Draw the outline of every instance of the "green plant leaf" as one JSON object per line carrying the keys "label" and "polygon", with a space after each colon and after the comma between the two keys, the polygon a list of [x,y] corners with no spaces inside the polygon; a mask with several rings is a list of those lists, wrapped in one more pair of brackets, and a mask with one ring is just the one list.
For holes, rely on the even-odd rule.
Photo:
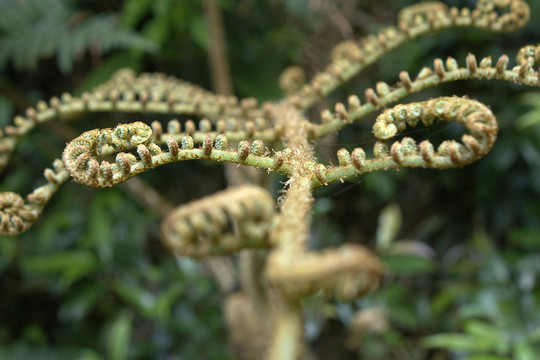
{"label": "green plant leaf", "polygon": [[379,217],[379,223],[377,228],[376,237],[376,247],[378,251],[384,253],[388,251],[392,244],[395,240],[401,226],[402,222],[402,216],[400,208],[397,204],[392,204],[387,206],[380,212]]}
{"label": "green plant leaf", "polygon": [[425,348],[434,348],[443,349],[451,351],[484,352],[491,352],[493,343],[484,339],[462,334],[454,333],[442,333],[436,335],[428,336],[422,339],[421,346]]}
{"label": "green plant leaf", "polygon": [[145,317],[152,318],[155,316],[155,309],[156,299],[154,295],[145,289],[136,285],[120,281],[116,281],[113,285],[113,289],[120,298]]}
{"label": "green plant leaf", "polygon": [[88,49],[106,52],[114,48],[137,49],[148,52],[156,51],[156,44],[138,33],[124,29],[119,24],[119,17],[113,13],[95,13],[90,16],[81,16],[76,7],[68,1],[48,0],[25,2],[14,0],[3,0],[0,5],[0,68],[11,60],[16,70],[34,70],[39,60],[51,57],[56,54],[58,67],[64,75],[72,71],[74,62]]}
{"label": "green plant leaf", "polygon": [[522,247],[527,249],[534,250],[540,250],[540,241],[537,240],[540,239],[540,229],[532,228],[519,228],[511,230],[508,236],[509,239],[513,245]]}
{"label": "green plant leaf", "polygon": [[62,304],[59,310],[58,316],[63,322],[80,321],[86,316],[88,312],[94,308],[106,291],[106,288],[104,284],[90,284],[85,287],[77,290],[73,296],[67,298]]}
{"label": "green plant leaf", "polygon": [[508,337],[507,339],[503,330],[496,326],[487,322],[473,319],[465,321],[464,327],[464,331],[472,337],[476,338],[483,343],[487,344],[491,343],[490,348],[496,351],[497,353],[502,354],[506,353],[509,349]]}
{"label": "green plant leaf", "polygon": [[97,351],[89,349],[85,349],[81,352],[80,356],[75,359],[76,360],[104,360],[104,357],[100,355]]}
{"label": "green plant leaf", "polygon": [[410,255],[390,255],[383,257],[383,261],[391,272],[395,274],[402,275],[416,275],[424,273],[429,273],[435,271],[437,268],[437,264],[435,261],[418,256]]}
{"label": "green plant leaf", "polygon": [[540,348],[538,345],[536,348],[532,345],[526,342],[519,342],[514,348],[513,354],[515,360],[536,360],[539,358],[540,354]]}
{"label": "green plant leaf", "polygon": [[97,268],[99,264],[94,254],[86,250],[79,249],[75,250],[66,250],[61,253],[55,254],[28,256],[22,260],[22,266],[25,271],[30,272],[42,272],[47,274],[58,275],[62,286],[67,288],[74,282],[87,275]]}
{"label": "green plant leaf", "polygon": [[91,72],[85,79],[81,81],[74,92],[77,95],[81,95],[84,91],[88,91],[97,86],[105,82],[112,77],[113,74],[118,70],[124,68],[129,68],[137,72],[140,70],[141,62],[141,57],[131,51],[121,52],[108,58]]}
{"label": "green plant leaf", "polygon": [[535,108],[516,119],[516,121],[515,125],[517,129],[522,131],[540,124],[540,108]]}
{"label": "green plant leaf", "polygon": [[530,91],[532,92],[527,92],[520,94],[516,96],[517,102],[523,105],[538,107],[540,103],[540,92],[536,91]]}
{"label": "green plant leaf", "polygon": [[190,23],[190,33],[192,37],[194,42],[199,46],[206,51],[208,51],[210,43],[210,39],[208,31],[208,26],[207,26],[205,18],[201,16],[192,19]]}
{"label": "green plant leaf", "polygon": [[13,360],[24,360],[28,359],[37,360],[71,360],[75,358],[77,352],[72,349],[67,349],[59,347],[42,347],[28,346],[22,344],[10,347],[0,347],[0,359]]}
{"label": "green plant leaf", "polygon": [[[0,95],[0,126],[3,128],[10,123],[11,120],[13,116],[13,112],[14,110],[13,106],[8,100],[8,99]],[[1,82],[3,80],[1,79],[0,79]]]}
{"label": "green plant leaf", "polygon": [[459,283],[453,284],[448,284],[432,299],[431,304],[432,312],[434,317],[441,315],[445,310],[449,310],[453,304],[459,300],[461,296],[462,297],[469,295],[474,289],[471,285],[467,284]]}
{"label": "green plant leaf", "polygon": [[108,357],[109,360],[127,360],[133,323],[133,318],[131,314],[127,312],[122,312],[112,323],[107,330],[106,345]]}
{"label": "green plant leaf", "polygon": [[121,22],[124,27],[128,29],[133,29],[142,18],[147,15],[151,8],[151,6],[154,1],[152,0],[126,0],[123,6],[122,13]]}
{"label": "green plant leaf", "polygon": [[160,294],[157,299],[155,306],[154,311],[159,320],[165,323],[170,319],[171,309],[180,296],[183,292],[184,288],[183,284],[179,283],[175,283],[168,288],[165,292]]}

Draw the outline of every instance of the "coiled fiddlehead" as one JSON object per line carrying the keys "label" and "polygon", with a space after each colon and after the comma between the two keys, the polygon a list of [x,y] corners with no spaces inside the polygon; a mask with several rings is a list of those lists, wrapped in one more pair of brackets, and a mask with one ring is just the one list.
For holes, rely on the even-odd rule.
{"label": "coiled fiddlehead", "polygon": [[[427,101],[398,106],[386,110],[378,116],[373,127],[373,133],[380,140],[390,139],[406,129],[407,125],[413,127],[421,122],[426,126],[430,126],[436,121],[457,121],[465,125],[471,134],[462,135],[462,144],[452,140],[443,142],[435,152],[429,140],[423,141],[418,147],[412,139],[406,137],[400,142],[395,142],[390,149],[392,160],[398,165],[428,167],[444,168],[467,165],[479,159],[488,153],[491,149],[496,139],[498,126],[494,116],[490,109],[477,101],[455,97],[442,97]],[[424,162],[420,161],[420,156]]]}
{"label": "coiled fiddlehead", "polygon": [[265,248],[270,247],[269,231],[275,211],[275,205],[272,196],[262,188],[250,185],[245,185],[226,190],[177,208],[163,222],[161,228],[162,238],[166,246],[173,252],[182,256],[190,256],[196,258],[234,253],[242,249],[251,248]]}
{"label": "coiled fiddlehead", "polygon": [[529,21],[530,11],[526,2],[522,0],[512,0],[497,2],[490,0],[478,2],[477,9],[471,10],[467,8],[459,9],[455,7],[449,9],[441,2],[428,2],[406,8],[401,11],[397,27],[391,26],[374,35],[370,35],[357,41],[346,40],[334,49],[332,62],[321,72],[315,75],[311,81],[299,90],[289,95],[287,99],[290,103],[302,109],[308,109],[321,99],[389,52],[407,41],[423,35],[454,27],[470,27],[498,32],[512,32],[522,27]]}
{"label": "coiled fiddlehead", "polygon": [[[495,117],[489,108],[477,101],[465,98],[453,97],[442,97],[422,102],[418,102],[405,105],[398,105],[385,111],[378,116],[373,127],[373,133],[379,140],[375,145],[373,151],[375,158],[367,159],[365,152],[362,148],[356,148],[350,153],[345,149],[341,149],[338,153],[339,166],[327,168],[320,164],[316,169],[313,186],[318,186],[351,176],[383,169],[406,167],[436,168],[440,169],[464,166],[478,160],[487,154],[492,147],[496,139],[498,127]],[[428,139],[418,144],[411,138],[405,137],[389,146],[383,141],[390,139],[405,130],[408,126],[413,127],[420,123],[430,127],[437,121],[456,121],[466,126],[469,133],[462,136],[461,143],[454,140],[443,141],[436,150]]]}
{"label": "coiled fiddlehead", "polygon": [[43,172],[48,183],[36,189],[24,199],[19,195],[13,192],[4,192],[0,193],[0,233],[7,235],[16,235],[25,231],[31,227],[43,210],[46,204],[60,185],[68,179],[69,175],[61,161],[57,159],[53,164],[53,169],[47,169]]}
{"label": "coiled fiddlehead", "polygon": [[64,93],[61,97],[52,97],[49,102],[39,101],[35,107],[28,108],[24,116],[17,115],[14,119],[14,124],[6,127],[4,131],[0,131],[0,170],[6,166],[19,140],[38,125],[53,120],[61,120],[70,121],[88,113],[119,112],[144,113],[191,114],[210,119],[213,124],[238,119],[247,119],[253,123],[257,123],[257,130],[273,130],[267,119],[272,118],[272,107],[270,103],[265,103],[260,106],[254,98],[239,99],[234,96],[221,96],[184,81],[162,74],[142,74],[137,77],[131,69],[124,69],[119,71],[107,82],[89,92],[85,92],[81,97],[75,97],[68,93]]}
{"label": "coiled fiddlehead", "polygon": [[[18,140],[37,125],[54,119],[69,120],[91,112],[122,112],[195,114],[208,119],[200,121],[198,131],[192,122],[186,122],[185,132],[180,132],[179,122],[171,121],[165,134],[158,124],[153,127],[155,145],[141,146],[139,158],[148,160],[146,164],[133,166],[140,161],[133,154],[119,154],[117,166],[97,161],[93,148],[86,143],[97,135],[88,134],[83,141],[89,154],[82,157],[76,156],[83,168],[72,167],[75,158],[70,159],[68,169],[75,174],[78,181],[94,186],[112,186],[141,171],[163,163],[166,156],[158,147],[165,145],[174,152],[178,142],[181,156],[173,160],[204,159],[234,162],[280,172],[289,175],[293,172],[284,162],[290,154],[289,148],[268,158],[264,149],[261,155],[259,143],[246,143],[247,139],[278,143],[286,140],[283,122],[277,120],[276,107],[269,103],[258,105],[254,99],[248,98],[242,100],[229,96],[219,96],[189,83],[161,74],[142,74],[136,77],[132,70],[120,70],[106,83],[79,98],[67,94],[52,98],[48,104],[42,101],[34,108],[29,108],[24,116],[17,116],[13,124],[0,133],[0,167],[5,166]],[[401,12],[397,28],[391,27],[374,36],[369,36],[357,42],[351,41],[338,45],[334,52],[334,59],[327,69],[314,77],[311,83],[287,97],[285,103],[309,109],[315,101],[400,44],[425,33],[456,26],[467,26],[498,31],[510,31],[522,26],[529,17],[528,6],[521,0],[511,0],[500,2],[480,1],[474,10],[447,8],[441,3],[433,2],[407,8]],[[336,104],[336,114],[323,112],[323,124],[309,124],[305,127],[310,138],[317,139],[337,130],[350,123],[361,120],[365,115],[390,104],[407,95],[445,82],[473,78],[499,79],[534,86],[538,85],[537,51],[535,46],[528,46],[519,51],[516,67],[507,70],[508,58],[505,54],[491,67],[491,58],[484,58],[478,63],[471,53],[467,58],[465,67],[459,67],[455,59],[435,60],[433,70],[425,67],[414,80],[404,71],[399,74],[400,82],[393,86],[380,82],[375,89],[366,89],[366,102],[362,104],[357,96],[350,96],[348,110],[341,104]],[[314,187],[344,178],[341,174],[337,177],[328,176],[325,164],[308,165],[315,173]],[[194,146],[205,143],[203,154],[198,151],[183,152],[191,147],[190,136]],[[351,153],[353,159],[359,165],[363,160],[362,150]],[[230,142],[239,142],[238,151],[224,151]],[[383,144],[376,146],[381,154],[385,152]],[[207,134],[215,144],[213,151]],[[400,161],[398,150],[394,158]]]}
{"label": "coiled fiddlehead", "polygon": [[[167,151],[162,151],[160,147],[152,141],[152,128],[144,123],[138,122],[129,124],[123,124],[111,129],[92,130],[84,133],[79,137],[68,143],[63,154],[63,159],[67,170],[76,182],[99,188],[114,186],[136,175],[162,165],[178,161],[200,159],[233,162],[268,169],[281,170],[280,153],[273,157],[265,155],[265,147],[261,140],[255,140],[251,144],[246,139],[240,142],[236,151],[227,148],[229,142],[225,135],[217,135],[214,140],[210,134],[205,134],[200,148],[194,148],[194,139],[188,135],[183,136],[180,144],[171,136],[167,137]],[[121,152],[117,154],[115,164],[104,160],[99,163],[98,156],[106,155],[114,152],[136,148],[138,157],[130,153]]]}
{"label": "coiled fiddlehead", "polygon": [[322,291],[328,298],[336,298],[343,301],[351,301],[379,287],[385,268],[372,251],[358,245],[348,244],[337,248],[327,249],[321,252],[312,252],[300,254],[277,251],[273,252],[269,258],[267,266],[267,276],[272,286],[287,298],[298,299]]}

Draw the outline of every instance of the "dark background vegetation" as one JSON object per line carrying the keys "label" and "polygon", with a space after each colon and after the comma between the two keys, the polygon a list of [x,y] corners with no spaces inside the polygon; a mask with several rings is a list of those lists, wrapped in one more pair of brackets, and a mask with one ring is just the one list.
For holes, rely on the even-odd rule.
{"label": "dark background vegetation", "polygon": [[[348,242],[364,243],[377,250],[387,263],[390,271],[381,290],[353,303],[325,305],[316,297],[306,300],[307,333],[313,353],[323,359],[408,359],[529,360],[540,358],[540,126],[540,95],[535,90],[501,82],[472,81],[448,84],[404,99],[409,102],[441,95],[466,95],[487,103],[498,117],[501,132],[492,153],[475,165],[447,171],[409,169],[370,174],[344,184],[334,184],[316,191],[312,246],[323,247]],[[221,307],[223,296],[208,272],[197,262],[175,258],[164,250],[159,239],[160,214],[142,204],[123,187],[98,191],[69,182],[55,195],[36,224],[21,236],[0,238],[0,359],[229,359]],[[126,66],[138,72],[163,72],[210,89],[207,53],[209,42],[201,1],[147,0],[1,0],[0,5],[0,125],[4,127],[29,106],[65,92],[77,94],[107,80],[115,70]],[[235,94],[240,97],[254,96],[260,100],[279,99],[278,76],[286,66],[300,64],[309,75],[323,68],[333,45],[344,38],[372,33],[395,22],[398,10],[413,1],[225,0],[219,3],[224,15]],[[539,43],[539,2],[531,0],[532,20],[526,28],[514,34],[496,34],[470,29],[449,30],[417,40],[395,50],[318,106],[321,110],[380,81],[396,82],[401,69],[414,74],[438,57],[454,56],[462,65],[468,52],[496,58],[506,52],[512,59],[521,46]],[[6,170],[1,175],[1,190],[25,194],[44,183],[42,172],[62,152],[66,134],[137,119],[166,121],[170,116],[99,114],[65,125],[45,125],[23,138]],[[172,164],[141,177],[177,205],[225,188],[222,165],[199,162]],[[371,116],[361,124],[350,126],[318,148],[319,157],[334,162],[338,148],[372,147]],[[460,128],[452,124],[408,133],[417,139],[459,137]],[[447,1],[448,5],[471,6],[472,1]]]}

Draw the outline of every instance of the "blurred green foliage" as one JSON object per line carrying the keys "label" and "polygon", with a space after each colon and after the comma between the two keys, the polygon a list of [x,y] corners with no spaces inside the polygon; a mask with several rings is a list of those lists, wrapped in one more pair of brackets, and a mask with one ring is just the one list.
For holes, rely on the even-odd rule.
{"label": "blurred green foliage", "polygon": [[[449,171],[412,170],[378,173],[359,178],[357,183],[334,184],[316,191],[312,247],[332,246],[344,242],[363,242],[378,250],[390,270],[382,290],[350,304],[319,305],[317,298],[307,300],[306,322],[313,353],[323,359],[483,359],[540,359],[540,158],[539,95],[530,89],[494,82],[472,81],[445,85],[410,97],[410,101],[442,95],[464,94],[490,105],[500,122],[500,137],[491,153],[476,165]],[[221,309],[222,295],[202,265],[186,259],[176,259],[165,251],[159,241],[159,215],[139,203],[122,187],[99,191],[69,183],[55,196],[36,225],[21,237],[0,239],[0,359],[225,359],[229,357]],[[25,17],[10,15],[14,9],[0,11],[0,126],[7,126],[13,116],[38,101],[67,91],[79,93],[102,82],[120,67],[170,74],[208,88],[210,83],[207,58],[208,36],[201,1],[147,0],[29,1],[2,1],[2,7],[15,3],[26,8]],[[323,66],[332,46],[343,37],[335,23],[308,0],[284,1],[226,0],[218,2],[224,14],[232,74],[236,95],[278,100],[278,76],[287,65],[300,64],[311,74]],[[538,43],[540,29],[534,24],[540,13],[540,3],[531,1],[532,24],[517,33],[501,35],[478,31],[457,30],[429,36],[396,50],[329,98],[327,106],[351,93],[359,94],[379,80],[395,83],[400,70],[418,71],[437,57],[454,56],[461,62],[471,50],[478,56],[513,54],[523,45]],[[54,126],[32,132],[19,145],[8,169],[1,176],[1,189],[25,193],[42,184],[41,171],[60,155],[66,140]],[[225,187],[221,165],[189,163],[172,165],[141,177],[177,205]],[[355,10],[345,14],[358,37],[393,23],[398,10],[414,1],[340,1],[335,4]],[[318,149],[319,157],[332,159],[337,149],[366,146],[371,142],[371,117],[362,124],[352,126]],[[78,132],[126,121],[126,115],[90,116],[72,125]],[[363,322],[362,330],[352,331],[357,313],[380,308],[379,318],[389,325],[378,327]],[[449,124],[428,132],[421,130],[406,134],[419,139],[458,136],[460,128]],[[37,22],[33,20],[48,4],[56,9]],[[448,5],[467,5],[469,1],[448,0]],[[46,21],[52,32],[41,31],[40,24]],[[147,122],[156,118],[141,116]]]}
{"label": "blurred green foliage", "polygon": [[155,50],[155,44],[149,39],[140,35],[133,31],[124,29],[119,26],[118,14],[104,12],[95,14],[83,9],[77,9],[77,2],[65,0],[48,0],[23,2],[16,0],[5,0],[0,3],[0,41],[2,45],[0,49],[0,67],[4,67],[9,59],[16,70],[34,70],[39,60],[56,54],[58,67],[64,73],[71,72],[74,61],[86,51],[90,50],[94,52],[108,52],[114,48],[139,48],[146,51]]}

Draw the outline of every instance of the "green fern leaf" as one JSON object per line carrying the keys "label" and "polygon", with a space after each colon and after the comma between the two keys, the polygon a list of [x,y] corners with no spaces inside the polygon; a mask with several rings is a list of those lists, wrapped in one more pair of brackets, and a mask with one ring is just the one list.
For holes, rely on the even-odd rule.
{"label": "green fern leaf", "polygon": [[155,43],[134,32],[121,27],[118,14],[111,13],[102,13],[90,14],[77,10],[70,1],[52,0],[31,0],[23,2],[16,0],[3,0],[0,4],[0,67],[5,67],[10,61],[17,71],[35,69],[39,61],[56,55],[58,67],[64,73],[68,73],[72,70],[74,62],[82,56],[87,50],[91,48],[103,53],[116,49],[135,49],[151,52],[156,49]]}

